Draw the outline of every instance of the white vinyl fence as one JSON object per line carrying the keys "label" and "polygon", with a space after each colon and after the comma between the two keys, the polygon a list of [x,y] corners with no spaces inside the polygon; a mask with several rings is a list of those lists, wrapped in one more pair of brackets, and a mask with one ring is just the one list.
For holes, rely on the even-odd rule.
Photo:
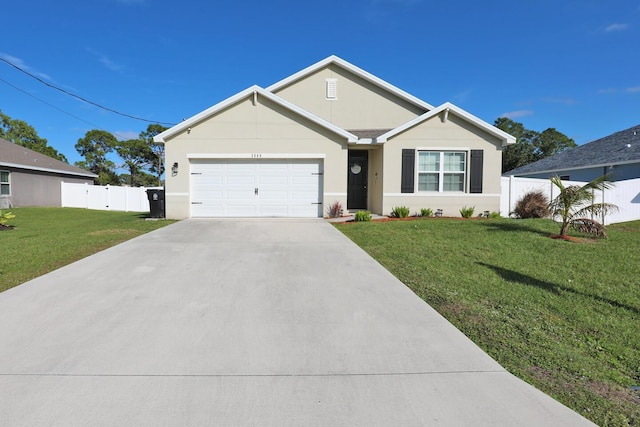
{"label": "white vinyl fence", "polygon": [[[635,220],[640,220],[640,178],[631,180],[613,182],[612,188],[603,192],[597,191],[595,195],[596,202],[612,203],[618,206],[619,211],[608,215],[604,218],[593,218],[605,224],[610,224]],[[502,177],[501,206],[500,210],[501,216],[506,217],[513,211],[518,200],[525,194],[531,191],[540,190],[547,196],[549,200],[553,200],[560,191],[547,179],[512,177]],[[586,182],[568,181],[563,181],[564,185],[584,185]]]}
{"label": "white vinyl fence", "polygon": [[149,212],[150,208],[146,192],[147,187],[135,187],[101,186],[85,184],[67,183],[61,182],[61,203],[62,207],[67,207],[84,208],[98,210],[130,211],[135,212]]}

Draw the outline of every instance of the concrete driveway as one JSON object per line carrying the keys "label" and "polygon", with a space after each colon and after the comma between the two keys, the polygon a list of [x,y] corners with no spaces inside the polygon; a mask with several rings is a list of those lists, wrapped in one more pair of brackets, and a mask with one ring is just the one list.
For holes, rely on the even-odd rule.
{"label": "concrete driveway", "polygon": [[507,372],[359,248],[323,220],[185,220],[107,250],[0,294],[0,425],[13,426],[395,426],[587,426],[593,424]]}

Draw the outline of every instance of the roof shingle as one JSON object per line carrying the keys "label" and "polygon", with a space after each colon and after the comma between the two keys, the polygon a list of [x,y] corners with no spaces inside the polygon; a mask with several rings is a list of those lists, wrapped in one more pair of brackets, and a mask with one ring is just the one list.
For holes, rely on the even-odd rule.
{"label": "roof shingle", "polygon": [[505,176],[527,174],[560,170],[585,168],[595,166],[607,166],[625,163],[640,162],[640,124],[633,127],[554,155],[504,173]]}
{"label": "roof shingle", "polygon": [[97,175],[78,167],[70,165],[66,163],[0,138],[0,166],[21,168],[31,170],[46,171],[65,174],[85,176],[91,178],[97,177]]}

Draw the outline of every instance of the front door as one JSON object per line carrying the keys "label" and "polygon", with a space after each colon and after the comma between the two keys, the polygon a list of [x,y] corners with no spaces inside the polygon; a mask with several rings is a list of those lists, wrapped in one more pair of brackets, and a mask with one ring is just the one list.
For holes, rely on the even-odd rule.
{"label": "front door", "polygon": [[367,210],[367,195],[368,173],[368,151],[360,150],[350,150],[348,153],[348,183],[347,206],[347,210]]}

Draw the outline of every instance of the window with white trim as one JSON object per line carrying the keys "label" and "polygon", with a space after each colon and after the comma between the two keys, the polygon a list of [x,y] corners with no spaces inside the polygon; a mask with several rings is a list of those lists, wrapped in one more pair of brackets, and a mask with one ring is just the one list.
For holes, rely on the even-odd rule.
{"label": "window with white trim", "polygon": [[11,195],[11,183],[9,180],[9,171],[0,171],[0,196],[7,196]]}
{"label": "window with white trim", "polygon": [[464,192],[466,179],[466,152],[442,151],[419,151],[417,164],[418,186],[418,192]]}
{"label": "window with white trim", "polygon": [[10,195],[10,175],[9,171],[0,171],[0,195]]}

